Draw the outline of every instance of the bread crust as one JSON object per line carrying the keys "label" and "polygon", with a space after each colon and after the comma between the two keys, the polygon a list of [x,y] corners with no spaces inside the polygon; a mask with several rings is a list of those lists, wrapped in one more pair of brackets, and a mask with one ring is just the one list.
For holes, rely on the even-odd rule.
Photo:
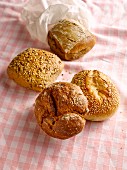
{"label": "bread crust", "polygon": [[117,110],[119,105],[120,99],[119,93],[115,85],[109,77],[103,73],[97,70],[85,70],[80,72],[75,75],[74,76],[71,82],[79,86],[82,90],[85,96],[87,97],[88,101],[89,112],[84,115],[86,116],[84,116],[86,120],[96,121],[100,121],[105,120],[111,117]]}
{"label": "bread crust", "polygon": [[71,137],[81,132],[85,125],[86,120],[85,122],[84,115],[87,111],[88,113],[88,103],[86,98],[79,87],[76,85],[70,83],[64,82],[56,82],[58,83],[54,83],[47,88],[44,89],[37,98],[35,102],[35,107],[34,112],[38,123],[44,132],[53,137],[61,139],[66,139]]}
{"label": "bread crust", "polygon": [[21,86],[37,91],[42,91],[42,89],[46,87],[55,81],[58,76],[62,71],[64,66],[63,62],[54,54],[44,50],[32,48],[28,48],[28,49],[24,51],[18,55],[12,60],[7,69],[7,71],[9,78],[14,80],[15,82]]}
{"label": "bread crust", "polygon": [[61,59],[66,60],[73,60],[77,59],[92,49],[95,44],[96,40],[95,41],[95,36],[86,29],[84,27],[84,30],[81,26],[74,22],[66,20],[62,20],[51,29],[48,33],[48,42],[51,49],[54,53],[58,55]]}

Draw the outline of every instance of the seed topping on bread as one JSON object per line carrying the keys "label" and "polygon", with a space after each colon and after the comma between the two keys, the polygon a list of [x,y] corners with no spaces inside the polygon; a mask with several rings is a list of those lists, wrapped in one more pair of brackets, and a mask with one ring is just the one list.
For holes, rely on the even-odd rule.
{"label": "seed topping on bread", "polygon": [[87,97],[88,101],[89,112],[85,114],[85,118],[89,120],[98,121],[104,120],[109,118],[110,117],[115,113],[118,108],[120,100],[120,98],[119,93],[115,85],[109,77],[103,73],[97,70],[85,70],[78,73],[73,77],[72,82],[73,83],[79,86],[82,90],[85,96]]}
{"label": "seed topping on bread", "polygon": [[63,62],[54,54],[44,50],[32,48],[29,48],[18,55],[13,59],[9,65],[7,70],[9,77],[22,86],[35,90],[40,91],[48,85],[52,83],[58,76],[61,73],[64,66]]}

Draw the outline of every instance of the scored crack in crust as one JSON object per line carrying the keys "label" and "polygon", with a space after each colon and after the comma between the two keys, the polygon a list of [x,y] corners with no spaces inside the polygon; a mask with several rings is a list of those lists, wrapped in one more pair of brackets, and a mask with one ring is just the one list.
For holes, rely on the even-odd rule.
{"label": "scored crack in crust", "polygon": [[84,115],[86,116],[84,116],[86,120],[97,121],[101,121],[109,118],[115,113],[118,108],[120,100],[119,92],[118,91],[116,87],[109,77],[103,73],[97,70],[85,70],[80,72],[75,75],[74,76],[71,82],[79,86],[88,100],[88,104],[89,112]]}
{"label": "scored crack in crust", "polygon": [[71,83],[63,82],[57,82],[44,89],[37,98],[35,102],[35,107],[34,112],[38,123],[44,132],[53,137],[61,139],[66,139],[71,137],[81,132],[85,125],[86,120],[85,122],[84,115],[87,111],[88,113],[88,103],[86,98],[79,87],[76,85]]}
{"label": "scored crack in crust", "polygon": [[63,62],[54,54],[44,50],[32,48],[28,48],[28,49],[24,51],[18,55],[12,60],[7,69],[7,71],[9,78],[13,79],[15,82],[24,87],[37,91],[42,91],[42,89],[46,87],[55,81],[58,76],[62,71],[64,66]]}
{"label": "scored crack in crust", "polygon": [[67,20],[62,20],[51,29],[48,33],[48,42],[51,49],[54,53],[58,55],[61,59],[66,60],[72,60],[77,59],[83,55],[84,54],[85,54],[92,49],[95,44],[96,40],[95,41],[95,36],[86,29],[81,27],[80,25],[74,22],[71,22]]}

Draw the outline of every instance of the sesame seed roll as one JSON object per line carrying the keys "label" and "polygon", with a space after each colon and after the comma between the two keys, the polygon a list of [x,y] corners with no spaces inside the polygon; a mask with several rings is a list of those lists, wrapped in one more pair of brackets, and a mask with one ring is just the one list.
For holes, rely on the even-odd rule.
{"label": "sesame seed roll", "polygon": [[73,77],[72,82],[80,87],[86,97],[87,97],[88,103],[89,112],[84,115],[86,116],[84,116],[86,120],[97,121],[101,121],[110,118],[117,110],[119,105],[120,99],[119,93],[115,85],[109,77],[103,73],[97,70],[85,70],[78,73]]}

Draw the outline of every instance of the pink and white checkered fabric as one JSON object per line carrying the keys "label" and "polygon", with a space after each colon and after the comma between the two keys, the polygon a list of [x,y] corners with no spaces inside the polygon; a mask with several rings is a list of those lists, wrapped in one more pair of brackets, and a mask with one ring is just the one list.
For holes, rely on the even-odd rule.
{"label": "pink and white checkered fabric", "polygon": [[58,81],[70,81],[74,73],[84,69],[97,69],[103,72],[112,78],[112,79],[116,84],[120,92],[121,98],[121,103],[118,111],[112,118],[106,121],[98,123],[94,122],[88,122],[82,133],[67,140],[60,140],[49,137],[40,130],[33,115],[33,107],[34,101],[38,94],[38,93],[23,88],[19,86],[12,81],[8,79],[6,72],[7,67],[12,58],[25,49],[29,47],[44,48],[43,44],[38,41],[32,40],[24,25],[20,20],[20,13],[25,2],[25,0],[1,0],[0,3],[0,96],[1,94],[0,101],[0,170],[79,170],[127,170],[127,99],[127,74],[126,76],[127,68],[127,0],[109,0],[105,1],[101,0],[89,0],[84,1],[87,5],[94,19],[94,22],[91,28],[92,32],[97,36],[97,43],[93,49],[81,59],[73,62],[65,62],[65,68],[63,72],[63,76],[59,76]]}

